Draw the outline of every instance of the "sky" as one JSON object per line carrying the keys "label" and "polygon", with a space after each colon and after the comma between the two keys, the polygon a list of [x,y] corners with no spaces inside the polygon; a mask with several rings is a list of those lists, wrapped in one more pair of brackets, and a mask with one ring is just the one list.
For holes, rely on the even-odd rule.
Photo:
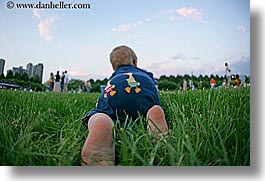
{"label": "sky", "polygon": [[[109,55],[113,48],[120,45],[127,45],[134,50],[138,58],[138,66],[153,73],[157,79],[162,75],[177,75],[192,74],[196,76],[216,74],[225,75],[225,61],[229,64],[232,73],[250,75],[250,0],[136,0],[132,1],[126,0],[65,0],[64,3],[89,4],[90,9],[22,9],[16,8],[17,3],[39,3],[39,0],[13,0],[15,7],[8,10],[7,5],[8,0],[0,0],[0,58],[6,59],[4,74],[13,67],[25,66],[30,62],[34,64],[43,63],[44,67],[44,81],[48,81],[50,72],[62,71],[67,70],[69,77],[83,80],[108,78],[113,72],[109,59]],[[42,4],[49,3],[51,0],[41,0]],[[54,4],[59,3],[59,0],[52,0]]]}

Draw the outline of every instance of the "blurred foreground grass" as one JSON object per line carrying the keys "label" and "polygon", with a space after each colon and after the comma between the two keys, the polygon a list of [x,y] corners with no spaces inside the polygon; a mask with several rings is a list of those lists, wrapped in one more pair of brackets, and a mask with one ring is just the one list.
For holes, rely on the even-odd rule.
{"label": "blurred foreground grass", "polygon": [[[116,132],[115,142],[116,152],[116,165],[129,166],[146,166],[150,165],[167,166],[220,165],[234,165],[232,166],[250,165],[250,89],[241,88],[243,89],[228,89],[181,92],[160,92],[161,104],[166,108],[166,116],[170,130],[169,137],[163,138],[154,145],[147,141],[146,130],[144,126],[145,119],[139,117],[138,124],[134,124],[128,120],[128,124],[123,127],[116,124],[114,128]],[[87,129],[81,124],[81,119],[87,111],[94,107],[99,94],[73,94],[22,92],[0,90],[0,165],[52,166],[71,166],[80,165],[80,155],[82,147],[87,135]]]}

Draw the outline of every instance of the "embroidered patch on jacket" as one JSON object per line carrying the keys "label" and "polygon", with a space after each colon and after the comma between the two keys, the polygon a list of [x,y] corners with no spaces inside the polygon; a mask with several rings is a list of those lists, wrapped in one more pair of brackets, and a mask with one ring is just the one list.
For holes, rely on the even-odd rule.
{"label": "embroidered patch on jacket", "polygon": [[105,98],[107,98],[108,94],[111,96],[114,96],[116,93],[116,91],[112,89],[116,88],[115,87],[115,85],[112,85],[109,80],[106,87],[104,90],[105,90],[104,97]]}
{"label": "embroidered patch on jacket", "polygon": [[125,88],[125,90],[127,93],[131,93],[132,88],[134,88],[135,93],[138,94],[141,90],[141,88],[139,88],[140,84],[140,82],[137,82],[133,76],[133,73],[124,73],[124,74],[129,76],[127,80],[126,78],[127,84],[128,82],[128,87]]}

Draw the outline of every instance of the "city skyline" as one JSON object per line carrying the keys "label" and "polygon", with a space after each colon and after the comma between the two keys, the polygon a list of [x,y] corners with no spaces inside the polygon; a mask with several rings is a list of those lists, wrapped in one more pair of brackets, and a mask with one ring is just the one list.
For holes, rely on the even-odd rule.
{"label": "city skyline", "polygon": [[[44,65],[41,63],[40,63],[33,65],[33,64],[29,62],[28,64],[27,62],[26,69],[21,65],[20,65],[17,67],[12,67],[12,69],[10,69],[6,70],[6,73],[3,72],[3,73],[6,77],[8,71],[12,70],[13,76],[17,75],[15,74],[17,73],[21,75],[24,73],[26,73],[30,79],[31,78],[38,76],[38,77],[43,84],[44,82],[43,77],[43,73]],[[4,66],[2,67],[2,60],[3,60],[3,66],[5,63],[5,61],[6,60],[2,59],[0,59],[1,67],[0,65],[1,69],[0,70],[3,68],[4,70]],[[1,71],[0,72],[1,75]]]}
{"label": "city skyline", "polygon": [[[224,63],[228,62],[233,73],[250,75],[250,5],[248,0],[223,1],[211,0],[164,1],[160,0],[152,1],[115,1],[111,2],[90,0],[91,9],[73,10],[7,9],[4,1],[0,2],[0,28],[0,40],[3,44],[0,46],[1,58],[7,59],[5,71],[15,65],[23,64],[37,60],[45,65],[43,81],[48,81],[50,72],[69,70],[69,78],[78,78],[83,80],[108,78],[113,71],[109,62],[109,54],[114,47],[120,45],[127,45],[134,49],[139,59],[139,67],[152,72],[156,78],[165,75],[182,75],[186,74],[203,75],[225,75]],[[74,1],[70,0],[66,3],[87,3],[88,1],[82,0]],[[38,2],[29,0],[25,3]],[[16,27],[20,27],[19,34]],[[18,4],[21,1],[13,1]],[[40,1],[44,3],[51,1]]]}

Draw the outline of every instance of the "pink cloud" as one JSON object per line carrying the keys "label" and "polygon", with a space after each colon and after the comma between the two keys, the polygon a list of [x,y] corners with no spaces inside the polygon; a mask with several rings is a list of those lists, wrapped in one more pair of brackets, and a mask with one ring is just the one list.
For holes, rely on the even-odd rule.
{"label": "pink cloud", "polygon": [[87,77],[88,75],[88,74],[83,72],[77,71],[69,71],[69,75],[73,76],[82,77]]}
{"label": "pink cloud", "polygon": [[58,17],[54,16],[49,18],[48,18],[42,21],[38,24],[38,28],[41,38],[45,40],[47,42],[51,42],[52,38],[52,35],[51,28],[54,22],[57,18]]}
{"label": "pink cloud", "polygon": [[[207,23],[203,18],[203,13],[199,10],[195,8],[189,8],[183,7],[179,9],[172,9],[164,10],[159,13],[149,17],[143,18],[134,23],[122,24],[112,28],[111,31],[111,33],[116,33],[129,31],[135,28],[140,25],[142,25],[161,18],[166,16],[170,16],[167,18],[171,21],[181,20],[181,17],[184,17],[191,20],[203,23]],[[176,16],[176,14],[180,15],[181,16]]]}
{"label": "pink cloud", "polygon": [[203,18],[203,13],[197,9],[193,8],[189,8],[183,7],[181,8],[176,10],[176,14],[177,13],[182,16],[186,18],[191,19],[198,22],[206,23],[206,22]]}
{"label": "pink cloud", "polygon": [[91,78],[95,80],[100,79],[109,78],[110,76],[110,75],[114,72],[110,70],[112,69],[107,70],[107,69],[102,71],[98,74],[90,74],[86,72],[79,71],[73,70],[69,70],[68,73],[69,77],[70,75],[70,80],[71,78],[76,79],[87,80],[91,79]]}

